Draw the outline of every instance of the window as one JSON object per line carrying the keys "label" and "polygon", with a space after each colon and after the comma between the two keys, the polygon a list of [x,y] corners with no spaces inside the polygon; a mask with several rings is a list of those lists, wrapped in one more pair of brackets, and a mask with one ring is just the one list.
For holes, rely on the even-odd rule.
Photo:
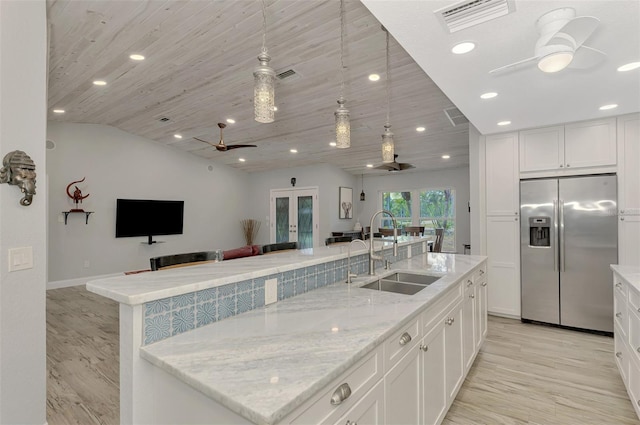
{"label": "window", "polygon": [[[426,189],[410,191],[382,192],[382,208],[391,212],[396,217],[399,228],[414,225],[425,226],[425,235],[431,235],[435,238],[435,228],[444,228],[443,251],[456,252],[455,233],[455,190],[450,188],[442,188],[440,189]],[[386,215],[381,217],[381,227],[392,227],[392,220]]]}

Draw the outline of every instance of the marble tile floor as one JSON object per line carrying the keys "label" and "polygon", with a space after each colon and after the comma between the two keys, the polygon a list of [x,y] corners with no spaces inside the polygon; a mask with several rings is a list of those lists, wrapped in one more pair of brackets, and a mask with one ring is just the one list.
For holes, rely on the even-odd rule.
{"label": "marble tile floor", "polygon": [[[444,420],[443,425],[639,425],[613,360],[613,338],[542,326],[523,324],[518,321],[490,316],[488,338],[449,412]],[[47,291],[47,354],[48,384],[47,419],[49,425],[119,424],[118,377],[118,306],[115,302],[88,292],[82,287],[72,287]]]}

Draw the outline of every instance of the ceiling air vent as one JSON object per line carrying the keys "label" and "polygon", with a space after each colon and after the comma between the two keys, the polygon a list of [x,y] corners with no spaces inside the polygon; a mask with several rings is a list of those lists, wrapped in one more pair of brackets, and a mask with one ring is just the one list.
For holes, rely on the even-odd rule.
{"label": "ceiling air vent", "polygon": [[468,1],[459,2],[445,8],[434,11],[438,19],[449,32],[452,33],[504,16],[515,11],[515,6],[513,0],[476,0]]}
{"label": "ceiling air vent", "polygon": [[166,117],[162,117],[157,120],[163,123],[167,123],[166,122],[170,121],[170,118]]}
{"label": "ceiling air vent", "polygon": [[300,74],[299,74],[292,68],[279,72],[276,73],[276,77],[280,80],[286,80],[290,81],[295,80],[300,78]]}
{"label": "ceiling air vent", "polygon": [[464,124],[470,121],[462,113],[459,109],[455,107],[451,107],[444,110],[445,114],[451,123],[454,127],[458,125]]}

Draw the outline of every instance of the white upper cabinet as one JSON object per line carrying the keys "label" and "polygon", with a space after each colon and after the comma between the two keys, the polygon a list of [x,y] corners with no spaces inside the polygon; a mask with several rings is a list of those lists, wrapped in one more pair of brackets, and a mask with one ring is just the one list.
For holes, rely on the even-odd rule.
{"label": "white upper cabinet", "polygon": [[519,158],[520,172],[524,173],[549,171],[556,172],[552,175],[574,174],[576,169],[599,167],[611,167],[616,165],[616,118],[607,119],[569,124],[562,126],[558,126],[522,131],[519,135],[520,154]]}
{"label": "white upper cabinet", "polygon": [[618,205],[620,215],[640,215],[640,114],[630,114],[618,118]]}
{"label": "white upper cabinet", "polygon": [[506,134],[492,135],[485,137],[485,173],[486,215],[491,216],[517,216],[519,209],[519,182],[518,159],[518,136],[515,132]]}

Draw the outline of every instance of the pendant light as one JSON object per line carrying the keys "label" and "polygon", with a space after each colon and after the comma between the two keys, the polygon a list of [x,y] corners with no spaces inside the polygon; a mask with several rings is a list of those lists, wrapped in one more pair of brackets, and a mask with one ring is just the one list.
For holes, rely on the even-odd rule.
{"label": "pendant light", "polygon": [[360,196],[360,201],[365,201],[365,196],[363,180],[363,175],[361,175],[362,179],[362,186],[361,184],[362,190]]}
{"label": "pendant light", "polygon": [[271,58],[267,53],[266,44],[266,11],[265,0],[262,0],[263,28],[263,37],[262,50],[258,57],[260,65],[255,68],[254,73],[254,117],[257,122],[264,123],[270,123],[274,121],[275,109],[275,97],[274,92],[275,72],[268,64]]}
{"label": "pendant light", "polygon": [[336,145],[337,148],[350,148],[350,114],[348,109],[344,106],[345,102],[344,95],[344,29],[344,0],[340,0],[340,20],[341,30],[340,43],[341,41],[340,50],[341,90],[340,96],[337,102],[339,106],[335,113]]}
{"label": "pendant light", "polygon": [[393,134],[390,129],[390,79],[389,56],[389,33],[385,28],[386,36],[386,85],[387,107],[387,113],[384,133],[382,135],[382,163],[390,163],[394,162],[394,143]]}

